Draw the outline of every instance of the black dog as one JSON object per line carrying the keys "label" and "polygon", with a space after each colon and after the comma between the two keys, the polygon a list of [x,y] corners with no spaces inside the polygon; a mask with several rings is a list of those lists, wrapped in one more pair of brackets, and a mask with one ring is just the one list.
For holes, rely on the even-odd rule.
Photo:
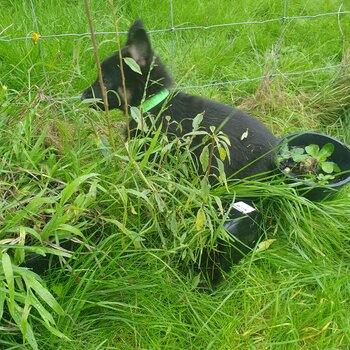
{"label": "black dog", "polygon": [[[241,111],[213,101],[181,92],[172,92],[172,80],[161,61],[153,52],[149,38],[141,20],[136,20],[129,30],[126,44],[121,50],[126,89],[126,97],[123,91],[122,76],[118,51],[103,61],[101,65],[104,85],[107,91],[108,105],[110,109],[114,108],[125,109],[125,105],[139,107],[145,97],[144,107],[148,103],[148,110],[151,114],[156,116],[160,115],[158,121],[166,116],[170,116],[171,120],[181,124],[181,129],[175,123],[168,125],[168,131],[173,134],[182,135],[192,131],[192,121],[195,116],[202,113],[203,119],[201,126],[207,129],[211,126],[219,127],[229,139],[231,144],[230,151],[230,161],[225,161],[225,172],[227,177],[242,178],[249,177],[272,170],[273,164],[273,149],[276,143],[276,139],[263,124],[256,119]],[[83,92],[82,99],[94,98],[101,99],[102,95],[98,79],[92,85]],[[129,64],[127,64],[128,58],[132,58],[138,65],[142,74]],[[135,121],[131,120],[129,126],[134,136],[137,124]],[[198,137],[193,141],[195,146],[201,146],[202,139]],[[104,109],[103,102],[98,102],[97,107]],[[200,155],[200,147],[195,154]]]}
{"label": "black dog", "polygon": [[[276,140],[266,127],[256,119],[239,110],[227,106],[214,101],[172,90],[172,80],[161,61],[153,52],[150,41],[141,21],[137,19],[129,30],[126,44],[122,49],[106,59],[101,65],[104,85],[106,89],[109,108],[117,108],[124,110],[130,106],[137,107],[141,105],[143,112],[147,111],[157,118],[158,126],[162,121],[162,128],[173,134],[180,136],[189,133],[193,130],[193,118],[200,114],[204,114],[201,126],[208,130],[212,126],[220,129],[230,139],[230,159],[224,162],[226,176],[235,179],[258,176],[273,169],[274,148]],[[252,218],[247,217],[239,221],[242,215],[240,212],[224,225],[239,242],[228,246],[226,242],[218,239],[218,252],[203,252],[208,255],[203,260],[203,264],[200,268],[209,278],[211,284],[217,283],[221,276],[221,270],[228,271],[232,263],[236,262],[246,254],[257,242],[260,234],[257,222],[259,213]],[[92,85],[83,92],[82,99],[95,98],[101,101],[102,94],[98,79]],[[203,138],[197,136],[192,143],[193,148],[198,148],[193,152],[199,157],[203,145]],[[129,123],[132,136],[136,135],[138,123],[132,119]],[[122,62],[125,79],[126,91],[124,94],[122,72],[120,68],[120,53],[123,58]],[[103,102],[98,102],[94,107],[105,108]],[[169,124],[164,120],[168,115],[174,123]],[[218,172],[214,169],[210,169],[212,174]]]}

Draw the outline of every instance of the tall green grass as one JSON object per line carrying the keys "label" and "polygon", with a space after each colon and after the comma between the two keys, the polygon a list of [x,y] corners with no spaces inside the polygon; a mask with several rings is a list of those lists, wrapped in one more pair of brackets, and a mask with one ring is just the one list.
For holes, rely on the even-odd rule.
{"label": "tall green grass", "polygon": [[[76,97],[96,76],[90,40],[88,36],[41,39],[49,87],[45,84],[39,47],[31,41],[0,42],[0,261],[0,345],[5,349],[227,349],[347,349],[350,343],[349,306],[349,239],[350,193],[346,187],[335,199],[313,204],[278,179],[265,182],[246,181],[227,187],[210,188],[198,178],[188,150],[173,143],[171,153],[164,152],[167,141],[162,134],[134,140],[125,145],[120,114],[112,112],[117,148],[115,152],[110,149],[106,122],[102,113],[91,111],[76,101],[37,104],[39,96]],[[344,68],[203,89],[193,91],[246,109],[258,116],[278,135],[301,129],[313,129],[329,133],[349,143],[349,70]],[[175,32],[174,76],[185,86],[256,77],[271,73],[282,22]],[[214,247],[217,236],[226,237],[218,208],[235,197],[258,198],[262,214],[263,244],[234,267],[215,290],[200,291],[198,275],[191,270],[205,247]],[[349,63],[349,15],[287,21],[275,73],[291,72]],[[259,21],[283,16],[283,1],[240,1],[232,3],[195,1],[174,3],[174,25],[181,27],[191,25],[203,26],[244,21]],[[88,32],[88,27],[83,3],[34,0],[41,35]],[[127,1],[116,6],[120,29],[126,31],[135,17],[142,17],[148,29],[170,28],[169,3],[156,1],[141,2]],[[2,8],[0,30],[14,23],[4,34],[10,37],[25,36],[35,31],[29,2],[8,1]],[[329,0],[318,4],[313,1],[287,2],[287,16],[309,15],[350,9],[343,1]],[[59,256],[60,266],[41,278],[20,266],[26,256],[32,253]],[[96,31],[114,31],[109,7],[96,0],[91,5]],[[172,61],[171,32],[151,34],[156,51],[170,67]],[[101,58],[115,50],[114,35],[98,36]],[[73,240],[77,251],[73,254],[59,246],[65,240]],[[145,143],[152,152],[144,152]]]}

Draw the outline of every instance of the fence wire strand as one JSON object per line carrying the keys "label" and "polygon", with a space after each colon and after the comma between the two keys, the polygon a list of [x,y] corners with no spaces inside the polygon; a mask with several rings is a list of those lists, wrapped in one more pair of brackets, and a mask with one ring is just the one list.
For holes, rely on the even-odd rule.
{"label": "fence wire strand", "polygon": [[[247,21],[227,23],[217,24],[206,26],[200,26],[174,27],[163,29],[149,30],[148,33],[161,33],[182,31],[193,30],[208,30],[217,28],[238,26],[245,25],[260,25],[269,23],[274,22],[279,22],[283,20],[286,22],[289,21],[303,19],[316,19],[320,17],[332,16],[349,15],[350,11],[342,11],[340,12],[331,12],[320,14],[313,15],[309,15],[291,16],[283,18],[280,17],[276,18],[259,21]],[[82,33],[71,33],[49,34],[41,34],[40,40],[56,38],[71,37],[89,37],[91,33],[87,32]],[[0,42],[8,42],[26,40],[31,40],[31,35],[27,35],[27,36],[11,38],[1,37],[0,35]],[[114,35],[117,33],[114,31],[96,31],[95,35]],[[119,34],[125,35],[128,31],[120,31]]]}
{"label": "fence wire strand", "polygon": [[[230,85],[240,83],[246,83],[268,79],[274,77],[284,77],[295,76],[308,73],[315,73],[342,68],[349,66],[349,64],[329,65],[329,66],[294,72],[280,72],[276,73],[278,65],[280,51],[287,22],[301,20],[311,20],[333,16],[338,16],[338,22],[341,15],[349,15],[350,11],[343,11],[329,12],[310,15],[287,16],[287,0],[283,0],[283,12],[282,17],[274,18],[258,21],[244,21],[228,23],[222,23],[205,26],[176,26],[174,20],[174,12],[173,1],[169,0],[170,28],[151,30],[148,32],[154,34],[171,32],[171,71],[174,72],[175,66],[175,32],[194,30],[208,30],[228,27],[254,25],[262,25],[275,22],[281,22],[281,30],[275,46],[272,69],[270,73],[259,77],[245,78],[221,82],[213,82],[200,85],[180,86],[181,89],[198,89]],[[36,32],[40,34],[39,43],[39,49],[43,74],[49,97],[42,97],[39,101],[48,101],[52,102],[57,101],[78,100],[79,96],[67,97],[53,97],[50,93],[50,87],[45,65],[43,50],[43,41],[58,38],[71,38],[90,37],[90,32],[78,33],[66,33],[50,34],[40,33],[39,25],[34,6],[33,0],[29,0],[32,12],[33,24]],[[13,26],[10,25],[0,31],[0,42],[10,43],[16,41],[33,40],[31,35],[19,37],[10,37],[5,33]],[[116,35],[116,31],[99,31],[94,33],[96,36],[105,35]],[[120,31],[119,34],[128,34],[124,31]]]}

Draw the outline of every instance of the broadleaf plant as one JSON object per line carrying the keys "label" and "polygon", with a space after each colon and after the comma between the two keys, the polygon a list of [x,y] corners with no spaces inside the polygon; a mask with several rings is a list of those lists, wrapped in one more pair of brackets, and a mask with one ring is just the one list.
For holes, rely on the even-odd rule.
{"label": "broadleaf plant", "polygon": [[326,183],[335,178],[335,173],[339,173],[341,170],[335,162],[329,161],[329,157],[334,153],[334,145],[331,143],[327,143],[320,148],[318,144],[311,144],[304,147],[290,147],[286,144],[280,151],[278,161],[281,169],[286,173],[291,173],[295,174],[297,178],[303,178],[307,177],[307,180],[312,183]]}

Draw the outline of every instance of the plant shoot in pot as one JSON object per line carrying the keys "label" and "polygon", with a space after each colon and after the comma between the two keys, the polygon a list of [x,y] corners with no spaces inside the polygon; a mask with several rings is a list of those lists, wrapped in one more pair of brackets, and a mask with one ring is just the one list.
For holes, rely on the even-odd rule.
{"label": "plant shoot in pot", "polygon": [[301,180],[306,179],[309,183],[326,184],[335,178],[335,174],[341,171],[337,164],[328,160],[334,151],[334,145],[331,143],[327,143],[321,148],[316,144],[311,144],[305,147],[290,147],[286,145],[281,148],[278,160],[279,168],[286,174]]}

